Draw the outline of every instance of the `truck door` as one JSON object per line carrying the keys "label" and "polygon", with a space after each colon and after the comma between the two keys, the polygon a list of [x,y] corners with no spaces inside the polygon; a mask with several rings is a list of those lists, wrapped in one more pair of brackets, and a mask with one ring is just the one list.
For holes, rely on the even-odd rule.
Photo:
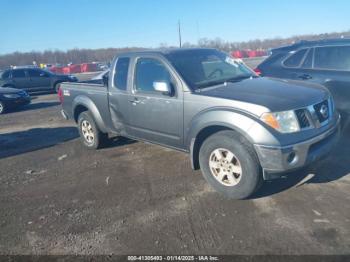
{"label": "truck door", "polygon": [[129,134],[128,126],[129,124],[128,112],[129,110],[128,94],[127,90],[130,59],[129,57],[119,57],[116,62],[114,70],[113,79],[110,79],[109,91],[109,109],[114,130],[122,135],[125,134]]}
{"label": "truck door", "polygon": [[[175,147],[181,148],[183,144],[183,94],[171,68],[159,58],[155,57],[140,57],[136,59],[134,68],[132,89],[129,98],[129,109],[130,131],[132,136],[150,141]],[[157,83],[166,83],[171,90],[170,94],[154,90]]]}

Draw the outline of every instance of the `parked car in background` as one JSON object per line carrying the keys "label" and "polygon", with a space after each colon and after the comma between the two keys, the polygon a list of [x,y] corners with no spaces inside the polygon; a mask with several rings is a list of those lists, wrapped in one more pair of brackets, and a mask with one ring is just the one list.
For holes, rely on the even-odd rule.
{"label": "parked car in background", "polygon": [[[328,90],[320,85],[307,83],[259,77],[242,63],[215,49],[171,49],[171,50],[136,52],[121,54],[115,58],[108,76],[103,77],[103,84],[81,83],[62,83],[59,92],[59,97],[62,104],[62,114],[65,118],[76,121],[83,144],[88,148],[95,149],[101,146],[108,138],[108,134],[119,135],[142,141],[147,141],[189,153],[193,169],[202,169],[203,176],[213,188],[231,198],[246,198],[258,189],[263,179],[271,179],[281,176],[281,173],[302,167],[326,155],[337,140],[339,121],[339,115],[334,109],[333,100]],[[167,168],[167,162],[162,163],[165,173]]]}
{"label": "parked car in background", "polygon": [[322,84],[330,90],[334,98],[337,109],[345,116],[350,115],[350,39],[335,39],[331,40],[309,41],[302,41],[292,45],[279,48],[273,49],[271,55],[257,67],[256,72],[264,76],[298,80]]}
{"label": "parked car in background", "polygon": [[6,113],[8,110],[13,109],[17,107],[26,105],[30,103],[31,99],[27,92],[23,90],[11,88],[1,88],[0,86],[0,114]]}
{"label": "parked car in background", "polygon": [[29,92],[40,91],[53,91],[57,92],[58,86],[59,88],[59,83],[66,82],[77,82],[78,80],[75,76],[71,75],[63,75],[55,74],[49,71],[44,70],[39,68],[17,68],[15,69],[10,69],[0,72],[0,87],[8,87],[22,89]]}

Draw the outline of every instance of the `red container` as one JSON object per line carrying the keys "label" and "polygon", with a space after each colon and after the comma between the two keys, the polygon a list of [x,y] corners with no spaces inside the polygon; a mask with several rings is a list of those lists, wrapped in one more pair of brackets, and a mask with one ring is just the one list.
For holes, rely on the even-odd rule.
{"label": "red container", "polygon": [[249,50],[248,52],[247,50],[248,57],[252,58],[253,57],[257,57],[257,52],[254,50]]}
{"label": "red container", "polygon": [[242,50],[242,54],[243,58],[248,58],[249,56],[248,52],[249,54],[249,50]]}
{"label": "red container", "polygon": [[80,73],[82,72],[81,67],[81,65],[79,64],[75,65],[71,65],[69,66],[70,72],[71,73]]}
{"label": "red container", "polygon": [[64,67],[62,68],[63,74],[70,74],[70,67],[66,66],[68,67]]}
{"label": "red container", "polygon": [[81,66],[81,71],[84,72],[93,72],[97,71],[97,64],[91,63],[83,63]]}
{"label": "red container", "polygon": [[242,51],[238,50],[234,51],[230,54],[234,57],[237,58],[243,58],[243,54]]}
{"label": "red container", "polygon": [[54,67],[53,71],[54,69],[53,73],[54,72],[58,74],[63,74],[63,68],[61,67]]}
{"label": "red container", "polygon": [[264,50],[258,50],[257,53],[258,51],[258,56],[262,57],[260,56],[266,56],[267,54],[268,53]]}

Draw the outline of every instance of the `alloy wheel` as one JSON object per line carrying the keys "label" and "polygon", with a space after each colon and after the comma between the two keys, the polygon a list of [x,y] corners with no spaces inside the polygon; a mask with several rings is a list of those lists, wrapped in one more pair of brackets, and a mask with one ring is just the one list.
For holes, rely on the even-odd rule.
{"label": "alloy wheel", "polygon": [[223,185],[228,186],[233,186],[237,185],[240,181],[242,176],[242,169],[241,164],[239,160],[230,150],[222,148],[218,148],[213,151],[210,155],[209,160],[209,165],[211,173],[216,180]]}

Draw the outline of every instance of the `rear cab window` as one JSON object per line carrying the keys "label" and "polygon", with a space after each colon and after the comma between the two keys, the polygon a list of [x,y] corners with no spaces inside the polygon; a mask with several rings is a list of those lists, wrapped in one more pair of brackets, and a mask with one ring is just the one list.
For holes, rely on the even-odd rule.
{"label": "rear cab window", "polygon": [[350,71],[350,46],[329,46],[325,47],[316,47],[315,50],[315,55],[314,68],[317,69],[339,70],[344,71]]}
{"label": "rear cab window", "polygon": [[117,59],[117,60],[115,68],[115,72],[113,81],[114,85],[117,89],[125,91],[127,88],[128,68],[129,70],[130,58],[128,57],[121,57]]}
{"label": "rear cab window", "polygon": [[283,63],[284,66],[287,67],[291,68],[295,68],[299,67],[303,60],[306,53],[308,49],[303,49],[296,51],[296,52],[288,57]]}

